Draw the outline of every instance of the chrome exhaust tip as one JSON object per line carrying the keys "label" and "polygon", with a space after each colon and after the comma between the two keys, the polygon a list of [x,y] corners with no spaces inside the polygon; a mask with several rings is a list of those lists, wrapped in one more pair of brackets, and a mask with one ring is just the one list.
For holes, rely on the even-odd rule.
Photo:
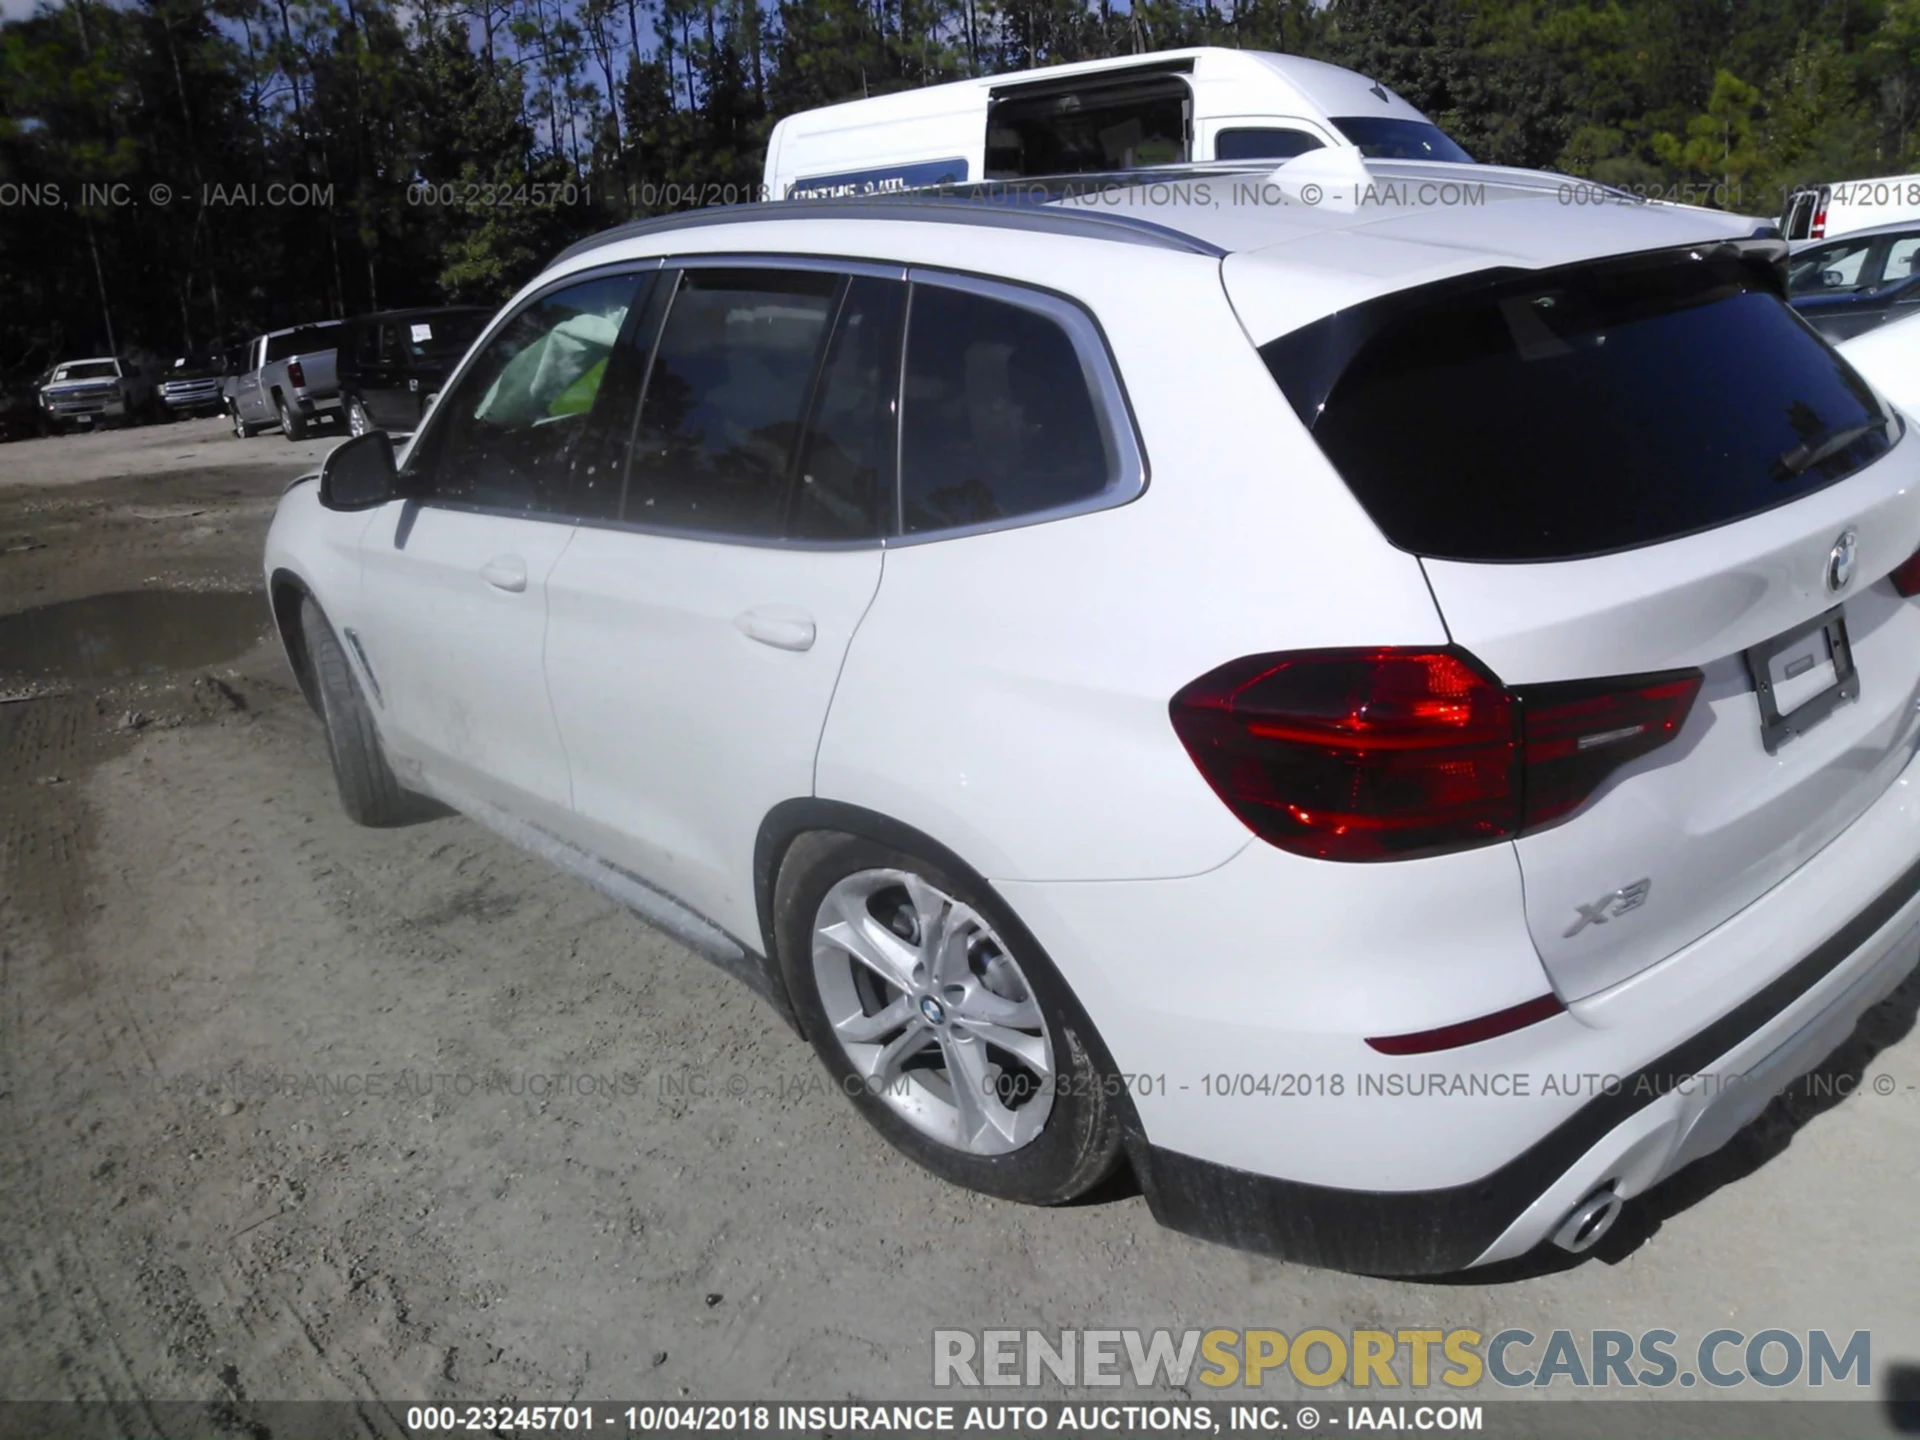
{"label": "chrome exhaust tip", "polygon": [[1595,1191],[1571,1210],[1551,1237],[1553,1245],[1573,1254],[1580,1254],[1589,1250],[1608,1233],[1624,1208],[1624,1200],[1609,1184]]}

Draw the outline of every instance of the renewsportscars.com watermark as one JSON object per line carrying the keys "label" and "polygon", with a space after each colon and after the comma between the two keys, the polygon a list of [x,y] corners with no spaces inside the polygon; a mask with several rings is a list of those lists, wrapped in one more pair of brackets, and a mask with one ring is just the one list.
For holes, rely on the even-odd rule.
{"label": "renewsportscars.com watermark", "polygon": [[1290,1335],[1277,1329],[1207,1330],[934,1330],[932,1380],[936,1387],[1078,1386],[1185,1387],[1192,1379],[1207,1387],[1261,1387],[1271,1378],[1320,1389],[1344,1383],[1356,1389],[1444,1386],[1462,1390],[1491,1382],[1509,1388],[1715,1387],[1841,1384],[1871,1387],[1871,1333],[1861,1329],[1839,1338],[1824,1330],[1713,1330],[1688,1347],[1673,1330],[1555,1330],[1543,1337],[1516,1327],[1487,1336],[1473,1329],[1306,1329]]}

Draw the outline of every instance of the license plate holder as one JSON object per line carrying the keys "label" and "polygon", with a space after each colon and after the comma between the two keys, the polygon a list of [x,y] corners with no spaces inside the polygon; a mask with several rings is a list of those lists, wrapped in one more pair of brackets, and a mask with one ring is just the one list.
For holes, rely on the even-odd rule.
{"label": "license plate holder", "polygon": [[[1852,656],[1842,607],[1838,606],[1769,640],[1748,648],[1744,655],[1760,708],[1762,741],[1767,754],[1775,754],[1789,739],[1806,733],[1841,705],[1859,697],[1860,681]],[[1787,682],[1799,679],[1800,675],[1830,664],[1834,681],[1782,713],[1781,691],[1796,689]]]}

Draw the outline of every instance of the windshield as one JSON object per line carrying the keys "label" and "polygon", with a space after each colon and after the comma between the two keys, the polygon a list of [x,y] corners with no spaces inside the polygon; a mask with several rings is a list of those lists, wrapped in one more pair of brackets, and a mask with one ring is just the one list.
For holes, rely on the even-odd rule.
{"label": "windshield", "polygon": [[1851,367],[1792,314],[1761,271],[1736,258],[1679,261],[1669,255],[1446,284],[1361,305],[1270,342],[1261,353],[1315,439],[1388,540],[1422,556],[1482,562],[1561,561],[1653,544],[1742,519],[1839,481],[1889,450],[1899,426]]}
{"label": "windshield", "polygon": [[1343,117],[1332,122],[1369,159],[1423,160],[1473,163],[1472,157],[1436,126],[1428,122],[1378,117]]}
{"label": "windshield", "polygon": [[52,383],[74,380],[113,378],[118,378],[117,363],[111,360],[72,363],[58,367],[52,378]]}

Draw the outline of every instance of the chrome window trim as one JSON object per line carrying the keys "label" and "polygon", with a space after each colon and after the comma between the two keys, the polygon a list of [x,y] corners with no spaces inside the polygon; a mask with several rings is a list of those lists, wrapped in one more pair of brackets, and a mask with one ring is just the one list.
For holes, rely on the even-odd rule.
{"label": "chrome window trim", "polygon": [[664,267],[681,270],[722,268],[729,269],[791,270],[837,274],[906,281],[910,267],[904,262],[885,262],[862,258],[814,254],[789,254],[782,252],[740,252],[724,251],[665,256],[662,261]]}
{"label": "chrome window trim", "polygon": [[[880,550],[885,543],[881,537],[841,540],[734,535],[718,532],[629,522],[601,517],[584,517],[482,504],[468,501],[417,499],[403,498],[395,503],[483,516],[558,525],[573,529],[613,530],[641,535],[771,550],[800,551],[845,551]],[[301,480],[318,478],[304,475]]]}
{"label": "chrome window trim", "polygon": [[1093,315],[1081,302],[1041,287],[945,270],[917,266],[909,268],[909,283],[958,290],[1042,314],[1062,327],[1079,360],[1107,452],[1109,479],[1099,493],[1064,505],[975,523],[907,533],[904,514],[904,437],[906,418],[906,349],[912,333],[913,293],[909,292],[896,419],[896,525],[889,546],[902,547],[1027,527],[1119,507],[1136,500],[1149,487],[1149,469],[1137,423],[1104,334]]}

